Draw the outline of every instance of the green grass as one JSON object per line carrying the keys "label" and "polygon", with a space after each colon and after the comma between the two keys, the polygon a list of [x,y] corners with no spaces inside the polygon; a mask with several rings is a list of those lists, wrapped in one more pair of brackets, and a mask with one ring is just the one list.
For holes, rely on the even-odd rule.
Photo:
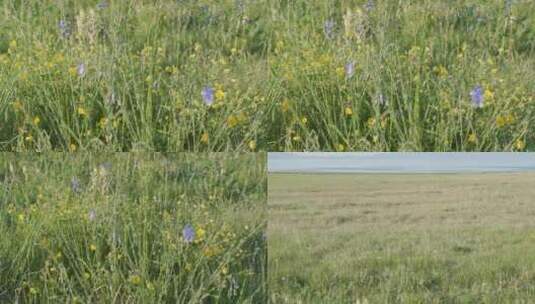
{"label": "green grass", "polygon": [[[443,2],[430,0],[376,1],[373,9],[365,10],[365,1],[250,0],[110,1],[107,8],[97,9],[97,1],[42,1],[37,4],[14,0],[1,2],[0,55],[0,148],[5,151],[50,150],[166,151],[291,150],[349,150],[502,151],[535,149],[534,121],[535,110],[535,2],[525,0],[511,1],[510,10],[506,9],[506,1],[459,0]],[[470,91],[478,85],[486,92],[483,109],[471,107]],[[215,87],[217,98],[212,106],[203,105],[201,91],[204,86]],[[355,60],[356,74],[347,80],[342,67]],[[323,25],[329,19],[335,23],[331,40],[324,35]],[[76,67],[85,63],[86,73],[79,77]],[[68,29],[62,31],[57,24],[64,19]]]}
{"label": "green grass", "polygon": [[[0,261],[0,303],[260,303],[266,299],[266,264],[267,246],[265,242],[266,210],[266,183],[265,154],[232,155],[228,154],[165,154],[133,153],[104,154],[78,153],[12,154],[4,153],[0,155]],[[196,230],[195,239],[190,244],[183,238],[183,229],[188,223]]]}
{"label": "green grass", "polygon": [[269,239],[268,281],[271,303],[535,303],[535,232],[533,204],[535,173],[499,173],[492,174],[272,174],[268,177]]}

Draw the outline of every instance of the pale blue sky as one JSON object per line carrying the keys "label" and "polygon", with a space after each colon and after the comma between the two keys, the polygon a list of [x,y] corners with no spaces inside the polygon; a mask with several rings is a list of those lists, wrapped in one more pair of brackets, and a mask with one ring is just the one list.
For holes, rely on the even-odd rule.
{"label": "pale blue sky", "polygon": [[327,153],[322,152],[318,153],[268,153],[268,172],[275,172],[472,172],[520,171],[529,170],[535,170],[535,153],[403,153]]}

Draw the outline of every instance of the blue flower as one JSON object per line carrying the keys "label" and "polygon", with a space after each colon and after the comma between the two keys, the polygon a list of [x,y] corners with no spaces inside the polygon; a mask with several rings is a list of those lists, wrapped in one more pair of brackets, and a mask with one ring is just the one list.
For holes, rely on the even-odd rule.
{"label": "blue flower", "polygon": [[190,243],[194,241],[195,237],[195,231],[193,227],[189,224],[186,224],[182,232],[184,241],[187,243]]}
{"label": "blue flower", "polygon": [[70,30],[70,29],[66,21],[64,20],[60,20],[58,24],[59,29],[61,36],[65,39],[69,38],[71,33]]}
{"label": "blue flower", "polygon": [[103,9],[107,8],[109,5],[107,1],[101,1],[98,5],[97,3],[97,8],[102,10]]}
{"label": "blue flower", "polygon": [[95,221],[96,219],[96,211],[92,209],[92,210],[89,211],[88,216],[89,221]]}
{"label": "blue flower", "polygon": [[482,108],[483,106],[484,99],[483,96],[483,91],[480,85],[478,85],[473,89],[471,90],[470,95],[472,101],[472,105],[477,108]]}
{"label": "blue flower", "polygon": [[81,192],[80,182],[77,177],[72,177],[71,182],[71,188],[72,192],[77,193],[77,194]]}
{"label": "blue flower", "polygon": [[351,61],[345,65],[345,70],[346,78],[350,78],[354,75],[355,71],[355,62],[353,61]]}
{"label": "blue flower", "polygon": [[326,20],[324,24],[324,33],[327,39],[333,39],[334,37],[334,32],[335,22],[332,20]]}
{"label": "blue flower", "polygon": [[86,67],[84,63],[80,63],[77,67],[77,72],[78,76],[83,77],[85,75],[86,71]]}
{"label": "blue flower", "polygon": [[211,87],[204,87],[202,91],[202,97],[205,104],[209,106],[213,104],[214,100],[214,89]]}

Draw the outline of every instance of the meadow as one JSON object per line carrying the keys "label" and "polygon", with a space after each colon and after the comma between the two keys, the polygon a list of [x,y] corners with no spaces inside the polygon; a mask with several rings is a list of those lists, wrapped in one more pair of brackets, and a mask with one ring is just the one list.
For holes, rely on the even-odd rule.
{"label": "meadow", "polygon": [[261,303],[266,301],[266,267],[267,263],[266,224],[266,181],[265,154],[232,155],[228,154],[182,154],[122,153],[113,154],[71,153],[1,153],[0,159],[0,303]]}
{"label": "meadow", "polygon": [[535,173],[516,173],[407,174],[268,174],[269,245],[268,273],[271,303],[505,303],[535,303],[535,224],[534,220]]}
{"label": "meadow", "polygon": [[0,149],[4,151],[95,151],[311,151],[519,151],[535,149],[535,108],[535,2],[528,0],[463,0],[445,1],[423,0],[389,1],[325,0],[212,0],[38,1],[5,0],[0,2]]}

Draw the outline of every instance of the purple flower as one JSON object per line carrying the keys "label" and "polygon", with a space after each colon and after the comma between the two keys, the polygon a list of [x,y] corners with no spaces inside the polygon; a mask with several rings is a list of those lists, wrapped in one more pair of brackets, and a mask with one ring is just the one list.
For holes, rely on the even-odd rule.
{"label": "purple flower", "polygon": [[97,8],[102,10],[103,9],[107,8],[109,5],[107,1],[101,1],[98,5],[97,3]]}
{"label": "purple flower", "polygon": [[60,20],[58,24],[59,29],[61,36],[65,39],[66,39],[70,37],[70,29],[66,21],[64,20]]}
{"label": "purple flower", "polygon": [[214,100],[214,89],[211,87],[204,87],[202,91],[202,97],[205,104],[209,106],[213,104]]}
{"label": "purple flower", "polygon": [[324,24],[324,33],[327,39],[333,39],[334,37],[334,32],[335,22],[332,20],[326,20]]}
{"label": "purple flower", "polygon": [[83,77],[85,75],[86,71],[86,67],[84,63],[80,63],[77,67],[77,72],[78,76]]}
{"label": "purple flower", "polygon": [[374,9],[375,8],[375,4],[373,0],[368,0],[367,4],[366,2],[365,8],[368,12]]}
{"label": "purple flower", "polygon": [[91,221],[91,222],[96,220],[96,211],[92,209],[92,210],[89,211],[88,216],[89,221]]}
{"label": "purple flower", "polygon": [[72,177],[71,182],[71,188],[72,192],[77,193],[77,194],[81,192],[80,182],[77,177]]}
{"label": "purple flower", "polygon": [[182,232],[184,241],[187,243],[190,243],[194,241],[195,237],[195,231],[193,227],[189,224],[186,224]]}
{"label": "purple flower", "polygon": [[351,61],[345,65],[345,70],[346,78],[348,79],[352,77],[354,75],[355,71],[355,62],[353,61]]}
{"label": "purple flower", "polygon": [[475,88],[470,91],[470,96],[472,101],[472,105],[476,108],[482,108],[483,106],[484,99],[483,96],[483,91],[480,85],[477,85]]}

